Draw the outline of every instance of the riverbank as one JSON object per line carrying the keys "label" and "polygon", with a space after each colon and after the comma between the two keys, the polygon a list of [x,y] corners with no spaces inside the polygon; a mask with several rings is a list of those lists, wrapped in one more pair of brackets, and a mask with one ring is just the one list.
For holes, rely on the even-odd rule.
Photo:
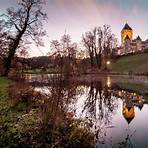
{"label": "riverbank", "polygon": [[10,81],[11,80],[6,79],[8,78],[0,77],[0,97],[1,99],[6,97],[7,99],[7,91]]}
{"label": "riverbank", "polygon": [[28,80],[32,86],[36,87],[48,87],[53,85],[54,82],[54,85],[60,85],[61,81],[66,85],[66,84],[78,86],[78,85],[82,86],[82,85],[86,86],[90,86],[92,84],[97,84],[101,83],[101,87],[107,87],[111,89],[115,86],[118,88],[129,91],[130,92],[132,91],[137,93],[139,94],[148,95],[148,77],[146,76],[138,76],[120,75],[103,75],[90,74],[86,75],[83,75],[70,77],[66,79],[61,79],[63,80],[59,81],[58,75],[30,75],[29,79]]}
{"label": "riverbank", "polygon": [[148,75],[148,53],[141,53],[133,55],[128,55],[122,56],[118,58],[117,59],[112,61],[112,62],[108,67],[110,71],[115,72],[123,73],[127,73],[135,75]]}
{"label": "riverbank", "polygon": [[5,78],[0,77],[0,147],[66,147],[64,146],[71,147],[94,147],[95,141],[95,136],[87,126],[88,122],[81,119],[74,118],[73,114],[67,111],[67,109],[60,106],[62,104],[67,105],[62,97],[60,100],[60,105],[57,105],[60,96],[58,95],[50,94],[53,96],[45,96],[38,92],[33,89],[23,82],[14,82],[10,83],[11,81]]}

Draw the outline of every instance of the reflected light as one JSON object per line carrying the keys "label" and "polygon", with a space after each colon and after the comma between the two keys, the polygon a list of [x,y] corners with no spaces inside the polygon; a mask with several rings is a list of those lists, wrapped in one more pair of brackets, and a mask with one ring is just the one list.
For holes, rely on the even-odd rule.
{"label": "reflected light", "polygon": [[118,55],[122,54],[121,53],[121,50],[118,50]]}
{"label": "reflected light", "polygon": [[119,96],[122,96],[122,92],[120,90],[118,93]]}
{"label": "reflected light", "polygon": [[111,79],[108,75],[107,80],[107,84],[106,82],[107,86],[107,87],[111,87]]}
{"label": "reflected light", "polygon": [[130,123],[134,118],[135,116],[135,109],[133,104],[132,106],[124,102],[123,104],[123,108],[122,113],[124,117],[128,123],[129,125]]}

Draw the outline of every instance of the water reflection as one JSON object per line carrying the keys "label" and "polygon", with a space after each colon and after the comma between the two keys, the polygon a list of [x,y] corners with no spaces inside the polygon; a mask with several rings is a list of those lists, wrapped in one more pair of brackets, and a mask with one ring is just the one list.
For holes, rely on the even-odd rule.
{"label": "water reflection", "polygon": [[109,76],[107,76],[107,85],[109,89],[111,86],[111,77]]}
{"label": "water reflection", "polygon": [[[82,118],[88,121],[90,126],[95,134],[97,139],[96,147],[140,147],[142,144],[142,147],[148,147],[148,142],[145,137],[148,137],[148,130],[147,126],[148,122],[148,117],[146,116],[148,112],[148,106],[147,108],[148,101],[148,97],[144,95],[139,94],[136,92],[127,90],[117,87],[116,88],[117,84],[113,83],[111,77],[106,77],[106,79],[102,81],[93,81],[89,83],[69,82],[58,82],[51,84],[48,86],[44,87],[44,93],[47,88],[49,97],[51,98],[44,103],[44,111],[42,116],[50,109],[55,113],[54,116],[59,115],[63,109],[70,115],[74,116],[77,118]],[[61,108],[61,111],[56,109]],[[39,87],[38,90],[42,90]]]}
{"label": "water reflection", "polygon": [[122,112],[124,117],[128,123],[129,124],[135,116],[135,112],[134,105],[131,99],[127,98],[129,99],[127,99],[124,101],[123,102],[123,111]]}

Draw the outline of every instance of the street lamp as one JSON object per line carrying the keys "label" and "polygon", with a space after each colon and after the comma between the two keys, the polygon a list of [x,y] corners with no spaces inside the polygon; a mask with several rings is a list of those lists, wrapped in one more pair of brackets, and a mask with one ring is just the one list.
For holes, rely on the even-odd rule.
{"label": "street lamp", "polygon": [[112,63],[109,61],[107,61],[106,64],[109,65]]}

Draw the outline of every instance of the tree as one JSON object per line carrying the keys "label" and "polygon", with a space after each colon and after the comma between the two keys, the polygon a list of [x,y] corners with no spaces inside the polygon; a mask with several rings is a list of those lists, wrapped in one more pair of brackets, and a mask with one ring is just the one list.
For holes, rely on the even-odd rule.
{"label": "tree", "polygon": [[28,65],[26,64],[28,64],[26,58],[28,58],[29,54],[27,50],[25,49],[21,49],[19,52],[19,56],[22,57],[21,61],[22,67],[21,71],[22,70],[21,72],[23,75],[24,71]]}
{"label": "tree", "polygon": [[87,32],[82,36],[82,41],[84,46],[87,50],[90,58],[91,68],[95,67],[94,66],[94,54],[93,41],[93,36],[91,31]]}
{"label": "tree", "polygon": [[82,37],[82,41],[84,46],[87,50],[90,58],[91,66],[93,68],[95,64],[96,64],[99,69],[101,68],[102,64],[102,58],[108,58],[111,54],[112,50],[116,45],[116,40],[115,36],[111,31],[111,30],[110,26],[106,25],[103,25],[103,27],[96,27],[92,30],[88,32],[85,33]]}
{"label": "tree", "polygon": [[98,39],[99,49],[98,47],[99,51],[96,54],[96,60],[99,59],[100,67],[101,68],[102,64],[105,68],[106,66],[106,61],[111,58],[112,54],[112,51],[115,47],[116,49],[117,44],[117,40],[114,34],[112,33],[111,28],[109,25],[103,25],[103,27],[99,27],[98,30]]}
{"label": "tree", "polygon": [[8,36],[7,40],[9,40],[9,43],[8,54],[5,61],[5,69],[4,76],[7,76],[10,70],[12,61],[16,52],[19,47],[20,49],[20,44],[26,42],[30,42],[30,38],[31,39],[38,45],[43,45],[41,38],[42,37],[45,35],[45,31],[43,29],[42,21],[45,20],[46,20],[47,16],[46,14],[42,12],[42,8],[44,3],[46,3],[42,0],[20,0],[18,3],[18,7],[20,7],[16,10],[12,7],[7,9],[7,10],[6,14],[1,15],[3,23],[4,23],[4,27],[7,28],[6,30],[9,35]]}
{"label": "tree", "polygon": [[77,45],[76,43],[72,43],[71,40],[70,35],[66,34],[62,36],[60,41],[56,40],[52,40],[51,43],[51,48],[53,53],[53,57],[54,56],[56,60],[55,60],[57,63],[58,68],[60,69],[60,73],[63,74],[64,72],[67,76],[73,72],[74,64],[76,57],[76,53]]}

